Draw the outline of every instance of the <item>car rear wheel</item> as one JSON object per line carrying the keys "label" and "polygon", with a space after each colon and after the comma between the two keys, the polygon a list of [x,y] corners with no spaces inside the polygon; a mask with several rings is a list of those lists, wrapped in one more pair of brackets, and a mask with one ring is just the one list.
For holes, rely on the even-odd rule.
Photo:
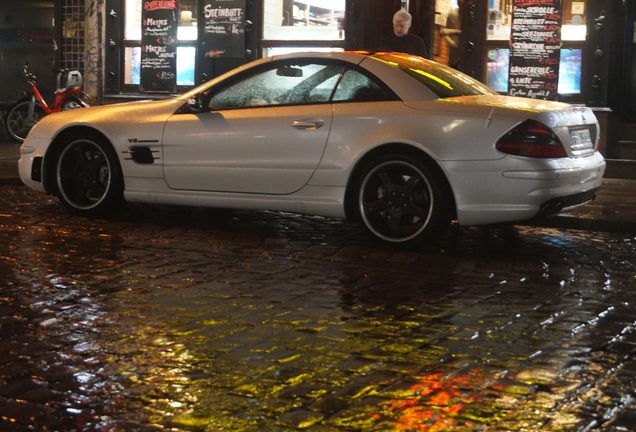
{"label": "car rear wheel", "polygon": [[116,209],[123,201],[123,183],[121,171],[116,155],[108,143],[97,137],[70,138],[62,147],[55,163],[55,172],[56,194],[64,206],[80,214],[92,215],[103,214],[108,211]]}
{"label": "car rear wheel", "polygon": [[359,223],[375,238],[388,245],[407,247],[417,246],[447,226],[450,221],[449,203],[450,197],[445,195],[447,188],[437,171],[429,164],[409,155],[392,154],[382,156],[373,160],[364,167],[355,185],[355,207]]}

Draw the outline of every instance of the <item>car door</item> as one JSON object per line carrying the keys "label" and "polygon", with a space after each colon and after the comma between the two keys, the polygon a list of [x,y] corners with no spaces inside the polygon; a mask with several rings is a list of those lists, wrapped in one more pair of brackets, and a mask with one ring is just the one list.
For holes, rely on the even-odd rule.
{"label": "car door", "polygon": [[164,173],[168,185],[173,189],[268,194],[290,194],[302,188],[310,178],[320,161],[327,142],[332,122],[332,110],[329,100],[344,66],[331,62],[301,62],[269,62],[255,71],[249,70],[229,82],[214,86],[202,99],[208,108],[200,113],[177,113],[170,117],[165,127],[163,139]]}

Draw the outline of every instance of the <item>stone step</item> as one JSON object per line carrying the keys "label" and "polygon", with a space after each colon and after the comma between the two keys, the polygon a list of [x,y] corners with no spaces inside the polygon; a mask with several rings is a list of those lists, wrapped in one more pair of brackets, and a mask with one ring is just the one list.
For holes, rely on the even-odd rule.
{"label": "stone step", "polygon": [[618,159],[606,159],[607,164],[606,169],[604,176],[606,178],[627,179],[632,180],[636,180],[636,160]]}
{"label": "stone step", "polygon": [[617,159],[636,160],[636,140],[620,140],[615,143],[613,150],[613,157]]}
{"label": "stone step", "polygon": [[613,138],[616,141],[620,141],[624,140],[631,141],[636,141],[636,122],[627,122],[617,121],[615,124],[611,125]]}

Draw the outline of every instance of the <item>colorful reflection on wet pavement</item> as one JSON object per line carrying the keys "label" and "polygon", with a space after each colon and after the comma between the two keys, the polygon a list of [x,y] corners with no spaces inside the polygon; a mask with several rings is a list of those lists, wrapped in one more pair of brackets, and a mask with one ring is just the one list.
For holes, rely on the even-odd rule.
{"label": "colorful reflection on wet pavement", "polygon": [[132,205],[126,213],[109,219],[86,220],[62,212],[50,198],[36,196],[21,188],[3,186],[0,215],[0,430],[19,430],[330,431],[627,431],[636,428],[634,393],[636,338],[634,235],[519,227],[495,229],[454,229],[420,252],[386,250],[368,242],[356,228],[340,221],[278,213],[222,212]]}

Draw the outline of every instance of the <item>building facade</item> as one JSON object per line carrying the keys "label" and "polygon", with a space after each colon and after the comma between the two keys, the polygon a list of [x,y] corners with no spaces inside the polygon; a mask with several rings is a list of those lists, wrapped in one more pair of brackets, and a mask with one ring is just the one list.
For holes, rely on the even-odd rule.
{"label": "building facade", "polygon": [[[393,12],[405,6],[413,16],[412,31],[426,40],[431,58],[450,65],[488,84],[502,94],[515,93],[511,85],[525,79],[511,79],[510,64],[518,60],[516,45],[511,43],[520,25],[533,20],[518,20],[513,26],[513,11],[519,0],[64,0],[46,1],[0,2],[0,32],[13,35],[0,45],[3,75],[19,81],[19,64],[26,55],[32,63],[81,69],[84,74],[85,90],[100,104],[132,99],[162,98],[185,91],[228,70],[257,58],[295,50],[376,50],[390,31]],[[636,142],[636,35],[633,28],[636,15],[634,2],[623,0],[555,0],[551,2],[558,11],[556,25],[551,26],[558,36],[558,59],[551,99],[593,107],[603,127],[602,151],[609,158],[629,158]],[[29,6],[45,13],[36,30],[19,20],[28,15]]]}

